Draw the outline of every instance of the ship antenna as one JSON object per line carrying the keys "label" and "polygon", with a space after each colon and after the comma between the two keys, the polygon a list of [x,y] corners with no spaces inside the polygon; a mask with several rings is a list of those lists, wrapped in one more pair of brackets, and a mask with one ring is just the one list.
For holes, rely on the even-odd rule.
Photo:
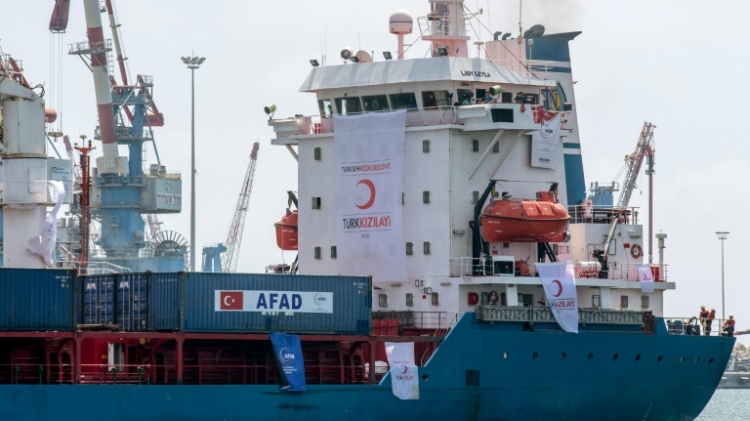
{"label": "ship antenna", "polygon": [[521,37],[523,33],[522,26],[522,6],[523,0],[519,0],[519,38]]}

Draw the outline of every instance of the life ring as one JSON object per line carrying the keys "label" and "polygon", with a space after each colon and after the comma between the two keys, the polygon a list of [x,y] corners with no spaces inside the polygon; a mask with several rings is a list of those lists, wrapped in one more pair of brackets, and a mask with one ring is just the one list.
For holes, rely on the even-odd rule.
{"label": "life ring", "polygon": [[619,223],[621,224],[625,224],[627,221],[627,211],[623,211],[625,210],[618,212],[618,216],[617,218]]}
{"label": "life ring", "polygon": [[498,304],[499,300],[499,294],[495,291],[490,291],[488,295],[488,298],[489,304],[494,306]]}
{"label": "life ring", "polygon": [[632,257],[636,259],[637,259],[643,256],[643,251],[641,246],[637,244],[636,244],[631,247],[630,252]]}

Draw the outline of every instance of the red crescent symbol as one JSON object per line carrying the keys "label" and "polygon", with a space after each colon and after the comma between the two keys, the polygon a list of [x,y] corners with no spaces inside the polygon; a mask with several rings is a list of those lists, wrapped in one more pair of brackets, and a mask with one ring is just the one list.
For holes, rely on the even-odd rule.
{"label": "red crescent symbol", "polygon": [[371,180],[367,179],[361,179],[356,185],[365,184],[369,188],[370,192],[370,198],[365,204],[361,205],[355,205],[360,209],[364,210],[369,208],[374,204],[376,190],[374,185]]}
{"label": "red crescent symbol", "polygon": [[402,374],[406,374],[408,370],[407,366],[403,365],[402,364],[403,369]]}
{"label": "red crescent symbol", "polygon": [[[224,298],[224,305],[227,307],[231,306],[235,301],[236,300],[232,297],[228,295],[227,294]],[[231,302],[228,302],[229,299],[231,299]]]}
{"label": "red crescent symbol", "polygon": [[558,288],[558,290],[557,294],[553,294],[554,297],[559,297],[563,291],[563,288],[560,281],[556,279],[552,281],[553,284],[557,284]]}

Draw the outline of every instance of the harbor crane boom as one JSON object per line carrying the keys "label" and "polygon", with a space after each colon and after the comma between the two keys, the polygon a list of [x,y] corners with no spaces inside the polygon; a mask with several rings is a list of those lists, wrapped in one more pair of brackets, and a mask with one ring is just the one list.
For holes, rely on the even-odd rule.
{"label": "harbor crane boom", "polygon": [[222,267],[225,272],[234,273],[236,270],[246,216],[253,185],[259,146],[259,142],[254,142],[250,156],[250,160],[242,187],[240,193],[231,225],[227,237],[225,245],[227,250],[223,254],[221,259]]}
{"label": "harbor crane boom", "polygon": [[[646,173],[650,179],[653,174],[654,156],[653,131],[657,126],[645,121],[635,150],[631,155],[626,155],[625,160],[628,170],[621,194],[615,209],[619,212],[625,212],[625,208],[629,205],[630,199],[635,188],[637,179],[644,160],[648,157],[648,166]],[[607,258],[616,227],[620,220],[616,213],[612,219],[610,227],[604,245],[602,257]],[[649,259],[651,259],[651,246],[649,246]],[[651,235],[649,235],[649,244],[651,244]],[[648,214],[651,215],[651,209]]]}

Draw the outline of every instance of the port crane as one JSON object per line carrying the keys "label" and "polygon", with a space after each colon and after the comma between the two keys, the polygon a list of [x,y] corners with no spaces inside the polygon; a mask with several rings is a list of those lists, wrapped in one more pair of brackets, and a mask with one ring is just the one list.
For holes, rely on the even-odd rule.
{"label": "port crane", "polygon": [[250,160],[239,196],[232,221],[225,243],[203,247],[203,271],[224,272],[234,273],[236,270],[238,259],[244,228],[245,220],[250,199],[254,180],[259,146],[259,142],[254,142],[250,156]]}
{"label": "port crane", "polygon": [[[636,182],[644,160],[647,160],[647,168],[645,174],[649,176],[649,249],[648,253],[649,263],[652,263],[652,224],[653,183],[655,147],[653,141],[653,132],[656,126],[649,122],[644,122],[636,148],[632,154],[626,155],[625,160],[627,169],[627,173],[619,199],[605,241],[603,251],[597,256],[602,264],[602,271],[605,275],[608,269],[606,258],[608,255],[617,225],[627,219],[626,208],[629,204],[632,194],[636,187]],[[622,219],[619,215],[623,215]]]}

